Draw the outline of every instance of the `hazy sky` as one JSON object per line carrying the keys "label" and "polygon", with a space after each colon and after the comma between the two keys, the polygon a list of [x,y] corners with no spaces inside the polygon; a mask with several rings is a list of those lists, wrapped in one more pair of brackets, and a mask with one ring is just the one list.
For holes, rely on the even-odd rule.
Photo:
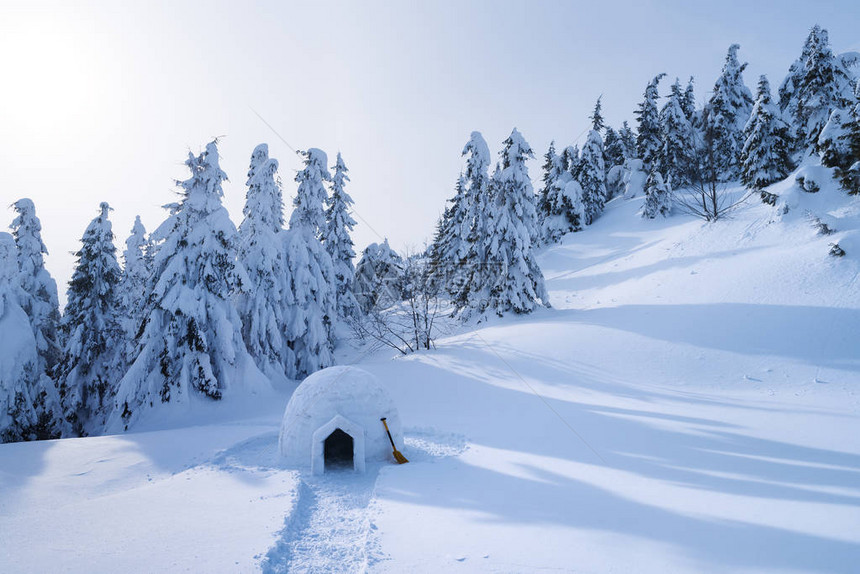
{"label": "hazy sky", "polygon": [[[256,144],[268,141],[271,155],[279,159],[288,211],[295,188],[293,177],[301,162],[258,116],[255,110],[294,148],[320,147],[329,153],[331,164],[340,149],[349,168],[359,224],[354,233],[358,250],[386,235],[395,248],[420,247],[429,236],[463,165],[460,153],[472,130],[482,131],[494,153],[516,125],[539,156],[531,166],[533,180],[539,180],[540,158],[552,138],[561,146],[581,140],[595,99],[602,93],[606,118],[613,126],[630,119],[648,80],[658,72],[683,78],[696,76],[698,101],[704,100],[720,69],[729,43],[741,43],[740,58],[750,63],[744,78],[752,90],[760,73],[767,73],[776,90],[813,23],[827,27],[835,51],[860,50],[860,3],[855,0],[802,2],[647,2],[502,2],[434,1],[412,2],[181,2],[0,2],[0,204],[6,206],[22,196],[34,199],[50,254],[47,265],[64,293],[81,234],[102,200],[116,208],[112,218],[120,253],[136,213],[152,231],[166,215],[160,206],[175,200],[173,179],[185,177],[184,157],[219,135],[222,166],[232,180],[225,186],[225,203],[236,224],[240,221],[249,155]],[[9,209],[0,224],[3,229],[14,216]]]}

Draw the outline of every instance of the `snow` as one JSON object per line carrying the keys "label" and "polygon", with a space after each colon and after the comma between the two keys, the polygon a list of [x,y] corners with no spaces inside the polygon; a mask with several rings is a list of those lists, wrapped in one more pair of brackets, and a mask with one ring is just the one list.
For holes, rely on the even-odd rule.
{"label": "snow", "polygon": [[[613,199],[596,223],[538,254],[553,308],[464,327],[437,342],[437,349],[399,358],[382,350],[364,357],[362,349],[339,348],[342,363],[350,356],[385,389],[407,424],[394,439],[410,463],[369,462],[366,474],[340,473],[315,477],[280,460],[277,439],[288,395],[273,392],[239,401],[213,403],[187,414],[187,420],[148,420],[124,435],[0,445],[0,570],[11,573],[41,571],[365,572],[855,572],[860,556],[860,361],[857,351],[860,203],[839,190],[826,172],[804,169],[823,185],[818,193],[803,192],[792,176],[766,189],[780,197],[773,208],[753,198],[728,219],[709,224],[680,214],[649,221],[639,218],[643,197]],[[846,247],[846,257],[828,256],[832,241]],[[815,220],[826,222],[834,233],[822,236]],[[340,390],[336,402],[356,408]],[[319,376],[333,386],[330,369]]]}
{"label": "snow", "polygon": [[386,417],[395,445],[402,446],[401,424],[398,412],[387,390],[373,375],[359,368],[348,366],[339,366],[320,370],[306,378],[295,391],[285,410],[279,438],[280,452],[287,465],[299,468],[314,468],[315,472],[323,472],[321,444],[337,427],[350,434],[355,442],[356,469],[364,470],[365,461],[387,461],[392,459],[392,450],[387,433],[380,419]]}

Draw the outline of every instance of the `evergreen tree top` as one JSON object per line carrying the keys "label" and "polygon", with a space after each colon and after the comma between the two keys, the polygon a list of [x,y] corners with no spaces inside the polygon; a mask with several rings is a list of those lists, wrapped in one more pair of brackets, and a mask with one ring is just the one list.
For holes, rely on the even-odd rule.
{"label": "evergreen tree top", "polygon": [[[0,288],[4,288],[13,283],[18,273],[17,262],[17,249],[13,237],[9,234],[4,232],[0,232]],[[3,315],[2,309],[0,309],[0,316]],[[3,300],[0,300],[0,304],[2,304]]]}
{"label": "evergreen tree top", "polygon": [[530,146],[524,139],[520,132],[515,127],[510,136],[504,141],[505,149],[501,152],[502,160],[502,167],[506,170],[512,166],[519,167],[524,167],[526,158],[534,158],[534,154]]}
{"label": "evergreen tree top", "polygon": [[28,198],[22,198],[12,204],[17,214],[11,225],[18,249],[21,251],[20,256],[33,257],[37,256],[41,259],[41,254],[48,254],[48,251],[41,238],[41,225],[40,221],[36,215],[35,206],[32,200]]}
{"label": "evergreen tree top", "polygon": [[336,158],[336,162],[334,168],[335,172],[334,179],[334,183],[342,187],[344,181],[350,181],[350,178],[346,175],[349,171],[344,161],[340,152],[338,152]]}
{"label": "evergreen tree top", "polygon": [[190,152],[185,164],[191,172],[191,177],[186,180],[177,182],[181,189],[181,193],[184,197],[183,202],[183,207],[188,207],[195,211],[209,213],[221,207],[220,201],[223,196],[222,182],[227,180],[227,174],[220,169],[217,145],[217,139],[207,144],[205,150],[197,156]]}
{"label": "evergreen tree top", "polygon": [[602,107],[601,104],[602,94],[596,101],[594,109],[592,113],[589,117],[592,121],[592,129],[597,131],[602,130],[605,126],[605,122],[601,112]]}
{"label": "evergreen tree top", "polygon": [[461,155],[464,156],[468,155],[466,171],[465,175],[467,179],[473,180],[484,177],[491,162],[491,156],[489,148],[482,134],[478,131],[473,131],[468,142],[464,147]]}
{"label": "evergreen tree top", "polygon": [[323,205],[327,198],[326,191],[323,182],[331,181],[332,177],[327,167],[328,163],[326,153],[316,148],[311,148],[301,153],[305,159],[305,167],[296,174],[295,181],[299,184],[297,192],[293,202],[294,209],[290,218],[290,229],[301,227],[311,231],[316,237],[325,226],[325,218]]}
{"label": "evergreen tree top", "polygon": [[269,159],[268,150],[268,146],[265,142],[256,146],[252,153],[251,158],[246,185],[250,186],[256,170],[261,166]]}

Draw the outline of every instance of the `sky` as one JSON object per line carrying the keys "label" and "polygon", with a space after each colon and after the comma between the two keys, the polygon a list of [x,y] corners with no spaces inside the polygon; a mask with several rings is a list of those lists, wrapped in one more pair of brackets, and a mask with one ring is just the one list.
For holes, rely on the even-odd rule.
{"label": "sky", "polygon": [[[322,148],[332,164],[339,150],[349,168],[357,225],[354,234],[357,250],[386,237],[396,250],[423,248],[464,165],[460,152],[474,129],[482,132],[494,153],[515,126],[532,145],[537,159],[530,166],[533,181],[539,182],[541,157],[552,139],[560,146],[582,142],[590,125],[588,117],[599,95],[609,125],[629,121],[647,83],[657,73],[666,72],[662,93],[675,78],[695,77],[699,104],[706,99],[731,43],[740,43],[746,83],[754,91],[759,74],[767,74],[775,91],[799,51],[811,25],[827,27],[834,51],[860,50],[860,4],[854,0],[803,2],[706,2],[637,0],[629,2],[492,1],[196,2],[12,2],[0,0],[0,203],[4,208],[23,196],[34,199],[48,250],[47,266],[64,294],[82,233],[103,200],[110,203],[119,254],[137,213],[151,232],[167,216],[161,206],[176,200],[174,180],[186,178],[184,160],[213,138],[220,137],[221,167],[228,173],[224,202],[236,225],[240,222],[250,153],[262,141],[279,161],[288,214],[296,187],[293,179],[302,162],[292,149]],[[0,230],[12,222],[14,211],[0,209]]]}

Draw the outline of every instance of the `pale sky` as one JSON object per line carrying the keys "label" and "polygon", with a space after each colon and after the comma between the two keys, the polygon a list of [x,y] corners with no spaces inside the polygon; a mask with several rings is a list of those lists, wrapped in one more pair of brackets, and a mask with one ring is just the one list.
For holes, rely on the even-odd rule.
{"label": "pale sky", "polygon": [[[460,153],[472,130],[481,130],[494,153],[515,125],[532,145],[538,159],[531,166],[533,181],[540,181],[540,158],[552,138],[561,146],[581,141],[595,100],[602,93],[605,116],[613,126],[630,119],[649,78],[666,71],[665,89],[676,78],[696,77],[699,102],[708,96],[730,43],[741,43],[740,57],[750,64],[743,78],[753,91],[759,74],[767,73],[775,90],[799,52],[810,27],[817,22],[829,30],[834,51],[860,50],[860,3],[855,0],[802,2],[647,2],[456,1],[394,2],[182,2],[0,2],[0,203],[5,207],[21,197],[32,197],[42,222],[50,269],[63,297],[81,235],[102,201],[109,201],[120,254],[136,213],[150,232],[165,218],[161,205],[175,200],[173,179],[184,178],[187,150],[198,152],[213,136],[221,136],[222,166],[232,180],[225,185],[225,206],[239,225],[249,156],[257,143],[268,142],[271,156],[279,158],[288,212],[300,161],[258,116],[257,111],[292,147],[325,149],[332,163],[340,150],[353,178],[347,189],[354,199],[359,222],[354,234],[357,250],[386,236],[394,248],[421,247],[427,240],[463,165]],[[12,222],[12,210],[0,211],[0,229]]]}

